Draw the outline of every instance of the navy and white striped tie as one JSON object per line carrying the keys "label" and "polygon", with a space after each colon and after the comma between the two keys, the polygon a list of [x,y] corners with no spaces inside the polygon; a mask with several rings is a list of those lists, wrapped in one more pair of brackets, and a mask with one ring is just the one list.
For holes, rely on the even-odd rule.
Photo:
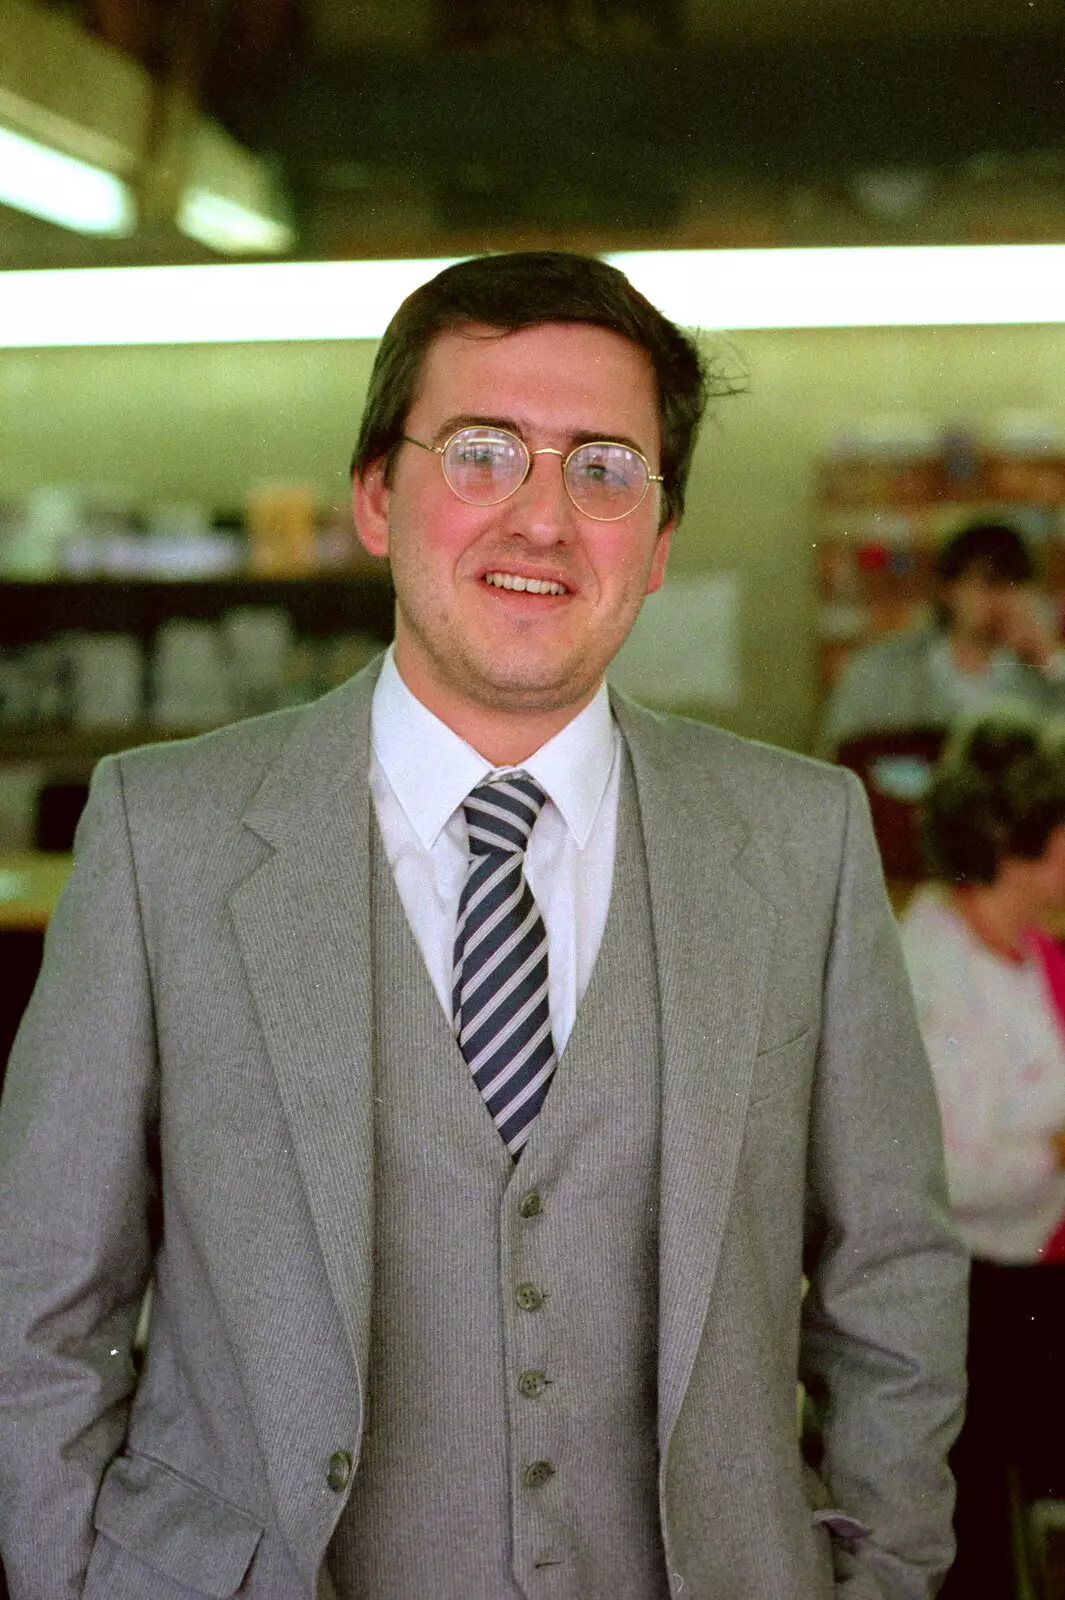
{"label": "navy and white striped tie", "polygon": [[522,771],[476,786],[464,803],[471,857],[459,904],[454,956],[453,1015],[459,1045],[501,1137],[516,1160],[530,1134],[556,1066],[548,1003],[548,951],[545,924],[524,876],[524,855],[531,832],[546,796],[532,778]]}

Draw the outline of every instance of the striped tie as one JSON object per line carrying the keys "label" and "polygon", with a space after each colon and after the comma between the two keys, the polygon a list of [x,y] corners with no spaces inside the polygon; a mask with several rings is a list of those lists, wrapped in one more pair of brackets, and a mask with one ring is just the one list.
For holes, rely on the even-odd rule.
{"label": "striped tie", "polygon": [[548,951],[545,924],[524,876],[524,852],[546,795],[525,772],[475,787],[464,804],[471,856],[459,906],[454,958],[453,1013],[459,1045],[496,1126],[511,1155],[517,1159],[543,1103],[556,1065],[548,1005]]}

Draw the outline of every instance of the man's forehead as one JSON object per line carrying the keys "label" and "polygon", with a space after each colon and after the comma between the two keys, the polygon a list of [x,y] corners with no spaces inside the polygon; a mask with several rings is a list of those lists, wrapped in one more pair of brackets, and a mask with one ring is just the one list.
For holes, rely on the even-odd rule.
{"label": "man's forehead", "polygon": [[1001,569],[991,558],[984,556],[977,556],[966,564],[957,574],[953,581],[975,583],[997,587],[1011,587],[1023,580]]}
{"label": "man's forehead", "polygon": [[428,344],[412,397],[412,409],[425,404],[444,415],[512,415],[508,401],[542,406],[554,412],[563,407],[619,412],[618,427],[642,413],[657,426],[658,419],[657,390],[652,360],[644,348],[620,334],[596,324],[573,322],[545,322],[514,330],[503,330],[475,322],[439,332]]}
{"label": "man's forehead", "polygon": [[442,345],[463,345],[472,349],[492,347],[506,351],[541,336],[578,346],[589,339],[609,341],[643,354],[643,346],[617,331],[596,322],[563,318],[538,321],[511,328],[502,327],[472,319],[441,329],[429,340],[427,351]]}

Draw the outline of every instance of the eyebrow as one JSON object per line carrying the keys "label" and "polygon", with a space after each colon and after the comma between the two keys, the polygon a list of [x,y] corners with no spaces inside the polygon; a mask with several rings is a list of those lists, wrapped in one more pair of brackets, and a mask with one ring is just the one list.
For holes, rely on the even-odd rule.
{"label": "eyebrow", "polygon": [[[442,444],[455,433],[463,428],[475,426],[495,428],[514,434],[525,442],[523,429],[520,423],[512,418],[463,413],[447,418],[434,433],[433,442],[438,445]],[[620,444],[631,449],[649,459],[645,449],[628,436],[611,432],[578,431],[569,435],[571,450],[583,444],[597,442]]]}

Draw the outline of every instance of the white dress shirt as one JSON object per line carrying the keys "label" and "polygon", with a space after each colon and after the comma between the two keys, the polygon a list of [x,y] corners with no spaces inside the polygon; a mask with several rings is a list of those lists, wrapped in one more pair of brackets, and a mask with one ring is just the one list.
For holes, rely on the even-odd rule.
{"label": "white dress shirt", "polygon": [[[372,701],[370,787],[385,851],[409,923],[444,1011],[451,1021],[452,966],[457,909],[468,866],[467,826],[461,804],[476,784],[514,768],[496,769],[422,704],[403,683],[390,648],[385,658]],[[606,921],[613,876],[622,744],[604,684],[590,703],[557,734],[520,765],[548,795],[526,851],[526,878],[545,922],[548,943],[549,1004],[556,1054],[562,1054],[592,972]]]}

